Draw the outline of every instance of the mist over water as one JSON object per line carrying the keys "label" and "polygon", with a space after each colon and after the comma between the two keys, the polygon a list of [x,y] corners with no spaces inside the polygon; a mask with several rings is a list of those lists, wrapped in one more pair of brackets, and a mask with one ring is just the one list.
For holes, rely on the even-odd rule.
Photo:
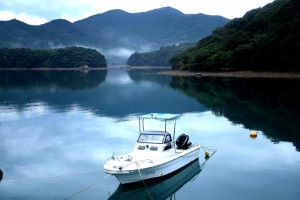
{"label": "mist over water", "polygon": [[125,65],[129,57],[135,52],[148,52],[157,50],[161,47],[158,44],[150,43],[149,44],[133,45],[138,47],[127,48],[129,47],[118,47],[110,49],[106,49],[100,50],[102,49],[97,48],[98,51],[105,56],[107,61],[108,65]]}

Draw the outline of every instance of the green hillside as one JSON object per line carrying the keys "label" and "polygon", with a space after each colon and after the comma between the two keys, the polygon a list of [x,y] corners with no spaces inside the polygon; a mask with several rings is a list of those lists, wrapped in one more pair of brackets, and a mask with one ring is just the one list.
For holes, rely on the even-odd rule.
{"label": "green hillside", "polygon": [[54,20],[45,24],[35,26],[26,24],[17,20],[4,21],[0,21],[0,47],[14,47],[37,48],[51,48],[61,46],[90,46],[103,49],[109,49],[121,47],[129,49],[139,50],[144,46],[153,46],[157,48],[164,45],[169,45],[181,42],[194,42],[210,34],[217,27],[222,26],[229,20],[220,16],[212,16],[201,14],[184,14],[177,10],[169,7],[166,7],[146,12],[136,13],[130,13],[120,10],[113,10],[103,13],[91,16],[87,18],[72,23],[66,20],[60,19]]}
{"label": "green hillside", "polygon": [[211,71],[234,70],[276,71],[300,71],[300,0],[276,0],[262,8],[255,9],[248,12],[241,18],[234,19],[227,23],[224,27],[214,30],[213,34],[199,41],[195,47],[185,51],[182,55],[172,58],[171,62],[174,69],[197,71]]}
{"label": "green hillside", "polygon": [[188,43],[182,43],[184,44],[169,46],[165,47],[161,47],[159,50],[155,51],[142,53],[140,52],[136,52],[130,56],[127,62],[127,65],[134,66],[171,66],[170,61],[170,59],[174,56],[179,55],[184,52],[187,48],[193,47],[196,44]]}
{"label": "green hillside", "polygon": [[90,67],[105,67],[107,66],[105,58],[102,54],[97,51],[93,49],[88,49],[80,47],[69,47],[65,48],[47,50],[43,49],[15,48],[0,48],[0,68],[38,68],[42,67],[59,68],[74,68],[79,67],[83,65],[87,65]]}

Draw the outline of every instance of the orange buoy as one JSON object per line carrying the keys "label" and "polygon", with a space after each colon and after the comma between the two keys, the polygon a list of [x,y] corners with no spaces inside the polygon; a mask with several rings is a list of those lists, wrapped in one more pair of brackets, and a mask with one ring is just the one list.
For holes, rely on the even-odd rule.
{"label": "orange buoy", "polygon": [[250,131],[250,138],[252,139],[256,139],[257,137],[257,131]]}

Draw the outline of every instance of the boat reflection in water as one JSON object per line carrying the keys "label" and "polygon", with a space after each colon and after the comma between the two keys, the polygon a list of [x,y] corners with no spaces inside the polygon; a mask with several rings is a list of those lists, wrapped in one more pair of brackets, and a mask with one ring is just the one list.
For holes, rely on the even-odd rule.
{"label": "boat reflection in water", "polygon": [[161,178],[152,179],[145,181],[145,185],[141,182],[129,184],[124,185],[120,184],[115,192],[108,198],[109,200],[136,199],[153,199],[158,200],[163,199],[172,198],[179,189],[191,180],[194,180],[204,167],[205,162],[200,166],[198,158],[192,162],[184,167],[172,173]]}

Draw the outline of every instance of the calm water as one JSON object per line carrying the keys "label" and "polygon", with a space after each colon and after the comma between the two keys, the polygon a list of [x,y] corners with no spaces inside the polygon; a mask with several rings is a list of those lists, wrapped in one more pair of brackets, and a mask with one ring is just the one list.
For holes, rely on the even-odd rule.
{"label": "calm water", "polygon": [[[202,152],[196,161],[179,172],[158,182],[148,183],[148,189],[153,199],[175,199],[179,200],[194,199],[300,199],[300,97],[299,80],[222,79],[212,78],[175,78],[153,74],[151,70],[127,71],[123,69],[111,69],[113,70],[84,73],[76,72],[0,72],[0,167],[4,173],[3,179],[0,184],[0,199],[136,199],[151,199],[142,184],[124,188],[113,176],[106,176],[102,169],[105,162],[114,153],[121,154],[131,151],[138,135],[138,122],[137,115],[152,112],[184,113],[177,123],[177,133],[188,133],[192,141],[217,151],[206,163]],[[250,130],[258,130],[257,139],[250,139],[249,134]],[[159,124],[149,123],[157,128],[161,128]]]}

